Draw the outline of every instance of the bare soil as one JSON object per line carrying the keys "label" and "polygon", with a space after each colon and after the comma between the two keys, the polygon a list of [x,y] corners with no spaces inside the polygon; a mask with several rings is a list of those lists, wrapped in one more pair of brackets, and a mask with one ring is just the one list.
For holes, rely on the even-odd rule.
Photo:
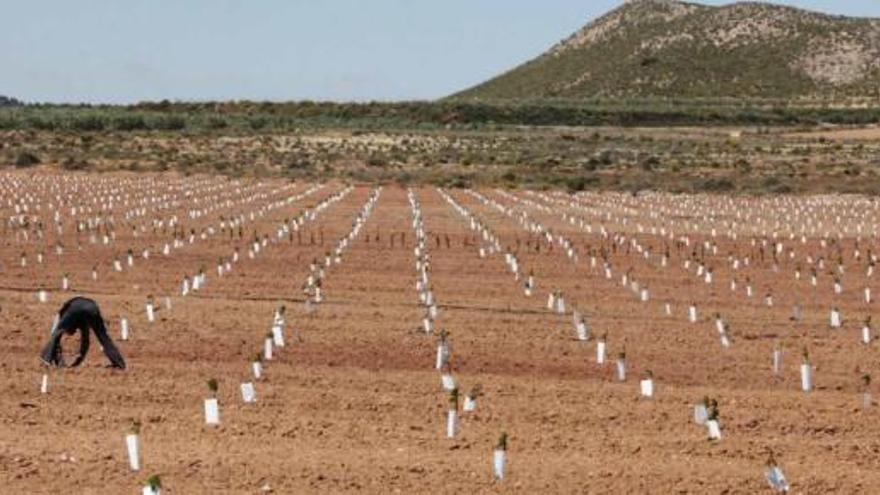
{"label": "bare soil", "polygon": [[[420,331],[423,312],[415,288],[414,234],[405,189],[387,185],[361,234],[325,276],[325,301],[308,314],[300,287],[314,258],[320,260],[348,230],[372,188],[362,185],[304,227],[301,236],[274,238],[278,225],[344,186],[331,183],[305,199],[268,210],[243,226],[243,237],[219,232],[162,256],[159,251],[172,235],[148,230],[133,238],[121,199],[114,201],[117,240],[105,246],[76,233],[65,205],[64,255],[55,255],[55,236],[47,203],[56,195],[49,184],[74,176],[6,174],[0,177],[7,198],[33,194],[46,229],[45,241],[18,238],[8,226],[0,246],[0,390],[0,484],[7,493],[132,493],[152,474],[161,474],[165,494],[361,492],[370,493],[758,493],[769,490],[762,474],[771,449],[797,493],[875,493],[880,485],[880,430],[877,407],[861,408],[860,374],[878,371],[876,346],[858,343],[861,320],[874,310],[862,301],[862,288],[877,281],[864,275],[869,247],[877,252],[876,237],[862,236],[859,261],[854,260],[855,233],[843,235],[844,293],[836,296],[831,288],[832,251],[811,234],[806,244],[780,236],[798,254],[795,261],[783,256],[777,273],[768,254],[763,261],[746,230],[778,219],[796,206],[737,200],[732,202],[755,217],[737,222],[738,240],[709,230],[735,218],[726,197],[582,195],[578,202],[596,214],[543,200],[567,195],[513,193],[553,209],[537,209],[489,189],[479,192],[506,207],[512,206],[573,241],[580,260],[572,262],[561,247],[524,230],[517,221],[462,190],[449,191],[456,200],[480,217],[537,278],[537,293],[529,299],[505,265],[503,252],[479,258],[479,241],[466,222],[431,186],[417,189],[428,234],[432,285],[440,310],[437,327],[450,331],[455,376],[465,391],[479,382],[486,390],[475,413],[462,413],[461,433],[453,440],[445,438],[446,399],[434,363],[436,337]],[[77,176],[81,188],[115,192],[132,200],[180,185],[199,191],[174,205],[131,220],[136,226],[177,214],[186,232],[218,224],[220,215],[250,212],[310,186],[273,180],[245,183],[257,197],[224,210],[225,199],[244,197],[225,179],[106,174]],[[81,368],[50,371],[50,393],[41,396],[39,354],[58,306],[73,293],[95,297],[130,367],[124,372],[110,370],[96,345]],[[258,352],[279,303],[287,305],[287,344],[266,367],[266,379],[256,382],[258,403],[243,405],[238,384],[251,380],[249,358]],[[586,314],[594,335],[608,333],[610,363],[596,364],[595,341],[577,342],[569,315],[553,315],[545,305],[550,290],[563,290],[568,303]],[[831,231],[876,219],[877,210],[846,198],[837,207],[813,210]],[[705,394],[719,399],[723,439],[709,442],[704,428],[693,423],[693,407]],[[703,240],[714,240],[720,248],[704,257],[714,269],[715,283],[706,284],[681,264]],[[492,449],[501,431],[510,433],[508,477],[501,483],[491,478]],[[220,427],[205,427],[202,406],[208,378],[219,379]],[[133,420],[141,421],[142,471],[130,471],[123,438]],[[802,346],[808,346],[816,371],[814,392],[801,392],[798,371]],[[627,268],[651,289],[651,301],[641,303],[619,280]],[[209,283],[198,293],[180,297],[180,281],[204,265]],[[590,265],[589,249],[606,249],[615,272],[612,280]],[[727,350],[720,346],[712,317],[716,310],[730,323],[733,343]],[[688,232],[692,245],[681,250],[649,226],[675,226],[676,237]],[[809,287],[806,255],[827,259],[816,290]],[[242,255],[231,274],[218,278],[214,266],[238,246]],[[685,208],[690,205],[714,218],[672,218],[656,206]],[[780,379],[771,374],[771,351],[777,342],[785,347],[785,368]],[[656,397],[640,399],[638,381],[650,369],[656,380]],[[615,381],[613,359],[625,348],[629,374],[626,382]],[[272,239],[254,260],[246,255],[254,232]],[[841,331],[827,329],[830,306],[840,306],[846,323]],[[156,323],[147,323],[143,307],[150,293],[161,303]],[[132,247],[135,266],[114,272],[112,261]],[[562,219],[562,211],[578,215],[595,226],[592,234]],[[628,237],[616,250],[598,231],[599,225]],[[753,257],[744,273],[733,273],[727,255]],[[626,245],[634,237],[654,252],[651,262]],[[132,339],[119,341],[119,318],[131,320]],[[700,322],[688,323],[685,308],[692,300],[699,305]],[[795,302],[804,304],[804,322],[788,320]],[[190,219],[197,197],[199,209],[213,204],[221,209]],[[807,212],[798,220],[784,220],[775,230],[782,232],[803,224]],[[59,291],[62,273],[70,272],[72,291]],[[666,269],[656,259],[669,244],[671,257]],[[41,286],[49,290],[49,302],[41,305],[35,293]],[[755,287],[755,297],[744,296],[746,275]],[[3,222],[16,213],[3,201]],[[792,276],[798,262],[805,273],[801,282]],[[741,282],[735,293],[727,287],[732,276]],[[768,290],[774,294],[774,307],[763,305]],[[99,265],[100,279],[91,281],[91,266]],[[164,296],[170,296],[174,307],[164,310]],[[40,248],[46,252],[42,265],[35,260]],[[151,245],[149,261],[138,254]],[[674,315],[662,313],[667,300]]]}

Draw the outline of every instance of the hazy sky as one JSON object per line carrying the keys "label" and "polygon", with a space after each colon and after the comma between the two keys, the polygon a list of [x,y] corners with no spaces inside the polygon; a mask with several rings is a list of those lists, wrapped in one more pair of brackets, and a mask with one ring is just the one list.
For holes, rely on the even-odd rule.
{"label": "hazy sky", "polygon": [[[205,100],[228,99],[283,100],[301,99],[348,100],[428,99],[444,96],[508,69],[540,53],[593,18],[618,5],[621,0],[0,0],[4,19],[0,34],[0,93],[29,101],[122,103],[158,99]],[[880,17],[880,0],[787,0],[777,2],[839,14]],[[723,4],[721,0],[710,0],[702,3]]]}

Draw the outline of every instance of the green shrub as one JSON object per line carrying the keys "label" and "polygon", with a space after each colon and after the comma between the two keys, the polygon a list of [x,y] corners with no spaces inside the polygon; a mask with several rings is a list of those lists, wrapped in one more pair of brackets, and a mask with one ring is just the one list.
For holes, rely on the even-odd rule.
{"label": "green shrub", "polygon": [[27,168],[35,166],[41,163],[40,159],[34,154],[30,152],[26,151],[20,151],[17,155],[14,162],[14,166],[20,168]]}
{"label": "green shrub", "polygon": [[594,187],[599,184],[599,178],[594,175],[586,175],[582,176],[572,177],[564,179],[563,183],[570,192],[577,192],[582,191],[590,187]]}
{"label": "green shrub", "polygon": [[732,180],[726,177],[721,178],[711,178],[703,180],[699,188],[704,191],[715,192],[728,192],[734,190],[735,186]]}
{"label": "green shrub", "polygon": [[91,168],[91,164],[87,160],[83,159],[76,159],[69,157],[63,161],[62,160],[61,166],[64,170],[73,171],[78,171],[87,170]]}
{"label": "green shrub", "polygon": [[89,131],[103,131],[107,125],[106,119],[98,115],[91,115],[87,114],[85,115],[74,115],[69,124],[71,130],[88,132]]}
{"label": "green shrub", "polygon": [[228,122],[223,118],[214,116],[208,119],[207,123],[207,127],[214,130],[223,129],[229,126]]}
{"label": "green shrub", "polygon": [[112,127],[117,130],[122,131],[129,131],[144,130],[148,129],[147,123],[143,116],[139,115],[129,115],[125,116],[120,116],[113,119]]}
{"label": "green shrub", "polygon": [[366,162],[368,166],[373,167],[384,167],[388,165],[388,161],[386,157],[382,155],[378,154],[373,154],[368,157],[367,162]]}
{"label": "green shrub", "polygon": [[162,115],[151,120],[150,125],[151,129],[169,131],[182,130],[187,127],[186,120],[182,117],[170,115]]}

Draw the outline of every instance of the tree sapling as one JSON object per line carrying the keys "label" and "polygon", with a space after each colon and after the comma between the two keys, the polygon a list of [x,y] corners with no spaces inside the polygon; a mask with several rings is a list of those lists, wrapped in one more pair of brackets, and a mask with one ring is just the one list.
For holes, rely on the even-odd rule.
{"label": "tree sapling", "polygon": [[694,405],[694,422],[699,425],[704,426],[708,420],[708,409],[710,401],[709,396],[704,396],[701,403]]}
{"label": "tree sapling", "polygon": [[161,495],[161,481],[159,475],[154,475],[147,479],[143,488],[142,495]]}
{"label": "tree sapling", "polygon": [[252,372],[255,380],[261,379],[262,373],[262,356],[260,353],[256,353],[253,357],[251,362],[252,366]]}
{"label": "tree sapling", "polygon": [[148,322],[153,323],[155,320],[155,306],[153,296],[149,295],[147,299],[146,308],[146,313]]}
{"label": "tree sapling", "polygon": [[273,336],[270,331],[266,336],[264,342],[264,349],[263,356],[264,360],[269,361],[273,360]]}
{"label": "tree sapling", "polygon": [[810,392],[813,386],[812,379],[812,366],[807,348],[805,347],[802,354],[801,375],[801,380],[802,390],[805,392]]}
{"label": "tree sapling", "polygon": [[765,477],[773,490],[777,492],[786,493],[790,490],[790,486],[785,477],[782,471],[778,466],[773,454],[771,451],[766,466]]}
{"label": "tree sapling", "polygon": [[504,480],[506,463],[506,454],[508,446],[508,436],[506,432],[502,432],[500,435],[495,447],[493,458],[493,472],[495,480],[499,481]]}
{"label": "tree sapling", "polygon": [[779,342],[775,342],[772,354],[772,367],[774,375],[778,377],[782,374],[783,362],[783,350],[781,345]]}
{"label": "tree sapling", "polygon": [[448,363],[450,356],[450,347],[448,341],[448,332],[444,329],[439,332],[439,338],[436,356],[436,362],[435,366],[437,370],[441,370]]}
{"label": "tree sapling", "polygon": [[482,395],[482,388],[481,384],[476,384],[467,394],[464,401],[463,410],[467,412],[471,412],[475,410],[477,405],[477,400],[480,395]]}
{"label": "tree sapling", "polygon": [[829,321],[831,329],[836,329],[841,328],[842,324],[842,319],[840,311],[837,307],[833,307],[830,314],[830,321]]}
{"label": "tree sapling", "polygon": [[219,408],[217,394],[219,387],[218,381],[214,378],[212,378],[207,381],[208,388],[212,396],[204,401],[205,419],[206,424],[211,425],[215,425],[219,424]]}
{"label": "tree sapling", "polygon": [[444,390],[450,392],[457,387],[456,382],[452,373],[452,369],[451,364],[447,361],[441,373],[441,383]]}
{"label": "tree sapling", "polygon": [[251,382],[245,382],[241,383],[240,387],[242,399],[245,403],[252,403],[256,402],[256,394],[254,384]]}
{"label": "tree sapling", "polygon": [[645,374],[645,378],[640,381],[640,392],[642,396],[648,398],[652,398],[654,393],[654,389],[653,374],[651,370],[647,370]]}
{"label": "tree sapling", "polygon": [[719,419],[719,412],[717,400],[711,399],[709,402],[707,419],[706,423],[710,440],[717,440],[721,438],[721,433]]}
{"label": "tree sapling", "polygon": [[135,420],[131,426],[129,433],[126,436],[126,444],[130,467],[133,471],[137,471],[140,469],[139,448],[139,436],[141,424]]}
{"label": "tree sapling", "polygon": [[607,333],[603,333],[599,338],[597,342],[596,353],[597,364],[604,364],[606,355],[606,345]]}
{"label": "tree sapling", "polygon": [[447,438],[454,438],[458,430],[458,419],[457,414],[459,402],[459,391],[457,387],[452,389],[449,393],[448,401],[447,420],[446,434]]}

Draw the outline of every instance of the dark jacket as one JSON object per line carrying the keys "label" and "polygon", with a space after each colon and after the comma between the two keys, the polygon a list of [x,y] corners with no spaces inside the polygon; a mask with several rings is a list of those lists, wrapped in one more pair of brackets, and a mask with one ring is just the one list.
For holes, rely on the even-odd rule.
{"label": "dark jacket", "polygon": [[81,297],[76,297],[69,300],[63,305],[58,314],[57,325],[53,328],[49,343],[43,349],[41,353],[41,360],[48,365],[65,367],[62,356],[61,338],[65,333],[72,334],[78,330],[81,334],[81,342],[79,354],[70,366],[75,367],[81,364],[89,350],[90,342],[90,329],[94,332],[104,352],[114,367],[123,369],[126,367],[124,359],[108,335],[106,327],[97,304],[94,300]]}

